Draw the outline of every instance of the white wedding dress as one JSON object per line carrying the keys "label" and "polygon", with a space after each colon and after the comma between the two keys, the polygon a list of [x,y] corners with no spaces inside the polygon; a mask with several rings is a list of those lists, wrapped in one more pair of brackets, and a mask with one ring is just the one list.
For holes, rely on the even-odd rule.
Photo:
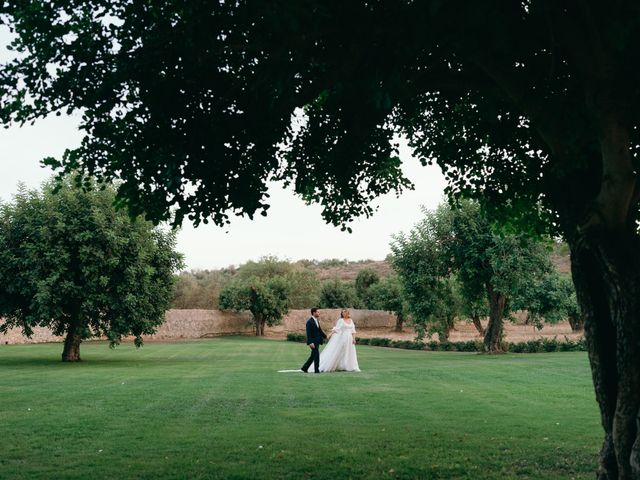
{"label": "white wedding dress", "polygon": [[[347,371],[360,372],[355,347],[353,343],[353,335],[356,331],[353,321],[345,322],[343,318],[339,318],[336,324],[332,329],[333,334],[329,340],[325,348],[321,351],[319,368],[320,372]],[[313,364],[309,367],[309,372],[315,372]]]}

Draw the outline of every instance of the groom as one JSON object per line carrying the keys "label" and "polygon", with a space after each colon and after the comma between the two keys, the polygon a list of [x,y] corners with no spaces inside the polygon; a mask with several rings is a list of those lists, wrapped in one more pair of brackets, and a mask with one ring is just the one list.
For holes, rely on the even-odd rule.
{"label": "groom", "polygon": [[319,323],[320,312],[318,308],[316,307],[311,309],[311,316],[306,323],[306,329],[307,345],[311,348],[311,353],[309,358],[301,368],[303,372],[307,373],[312,362],[314,363],[315,373],[320,373],[319,368],[320,354],[319,347],[327,337],[325,333],[322,330]]}

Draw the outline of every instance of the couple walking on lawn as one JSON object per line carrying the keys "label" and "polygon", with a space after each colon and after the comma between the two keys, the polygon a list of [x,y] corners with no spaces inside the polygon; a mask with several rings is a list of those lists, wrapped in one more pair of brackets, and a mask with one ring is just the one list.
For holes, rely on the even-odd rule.
{"label": "couple walking on lawn", "polygon": [[338,371],[360,371],[355,348],[355,337],[356,331],[355,326],[348,310],[343,309],[335,325],[332,329],[332,335],[322,353],[322,359],[320,355],[320,346],[328,336],[323,332],[319,322],[321,311],[317,308],[311,308],[311,316],[306,323],[306,330],[307,344],[310,349],[310,356],[301,369],[305,373],[312,372],[316,373]]}

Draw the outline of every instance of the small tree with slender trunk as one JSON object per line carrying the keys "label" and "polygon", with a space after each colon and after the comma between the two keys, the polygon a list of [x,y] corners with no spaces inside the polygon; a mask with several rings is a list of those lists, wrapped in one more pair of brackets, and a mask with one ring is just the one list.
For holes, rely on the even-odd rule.
{"label": "small tree with slender trunk", "polygon": [[31,191],[21,188],[13,201],[0,205],[0,333],[14,327],[21,328],[25,336],[30,336],[35,326],[52,328],[54,334],[65,336],[62,361],[80,361],[80,345],[83,340],[93,337],[106,337],[114,347],[125,335],[133,335],[137,346],[142,345],[142,334],[152,334],[161,322],[173,296],[174,273],[182,264],[181,255],[175,252],[175,235],[156,228],[140,218],[130,218],[127,212],[114,210],[115,191],[110,187],[85,191],[68,180],[55,187],[53,183],[46,183],[41,191]]}
{"label": "small tree with slender trunk", "polygon": [[455,318],[459,315],[460,302],[457,294],[458,290],[451,278],[451,263],[447,242],[450,236],[450,219],[449,210],[443,208],[433,212],[425,210],[425,219],[421,222],[408,234],[401,233],[394,236],[391,245],[392,254],[391,262],[400,279],[414,326],[420,339],[425,333],[432,334],[436,332],[441,340],[447,339],[450,331],[453,327]]}
{"label": "small tree with slender trunk", "polygon": [[219,299],[219,305],[222,310],[244,311],[249,310],[253,317],[255,332],[255,336],[264,336],[266,326],[272,326],[278,324],[289,311],[290,299],[290,286],[284,277],[261,278],[254,276],[246,278],[237,278],[227,284],[221,291]]}
{"label": "small tree with slender trunk", "polygon": [[281,277],[289,287],[289,308],[297,309],[313,307],[318,304],[320,287],[317,277],[314,271],[303,267],[302,265],[279,259],[277,256],[263,256],[258,261],[249,261],[239,267],[237,271],[238,278],[247,280],[253,277],[264,280]]}
{"label": "small tree with slender trunk", "polygon": [[460,290],[461,316],[470,320],[480,336],[484,337],[486,332],[481,322],[481,318],[489,316],[489,306],[486,293],[482,290],[474,289],[476,288],[468,289],[469,286],[461,284],[458,279],[458,283]]}

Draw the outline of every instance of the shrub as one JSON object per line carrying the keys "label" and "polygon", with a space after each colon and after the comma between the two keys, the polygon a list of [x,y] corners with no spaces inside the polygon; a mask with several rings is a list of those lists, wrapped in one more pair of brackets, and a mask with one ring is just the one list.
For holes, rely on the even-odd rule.
{"label": "shrub", "polygon": [[429,342],[428,341],[428,346],[429,350],[435,351],[439,350],[440,345],[438,344],[440,343],[434,340],[433,340]]}
{"label": "shrub", "polygon": [[455,351],[455,348],[453,342],[445,341],[444,342],[440,342],[440,350],[443,351]]}
{"label": "shrub", "polygon": [[374,346],[390,346],[391,344],[391,340],[387,338],[374,338],[376,337],[369,339],[369,345]]}
{"label": "shrub", "polygon": [[[356,344],[415,350],[448,351],[471,352],[484,352],[483,342],[479,340],[474,340],[463,342],[442,342],[432,341],[425,343],[421,341],[403,340],[394,340],[376,337],[372,338],[364,338],[356,337]],[[583,338],[575,342],[565,337],[565,341],[559,341],[556,337],[549,339],[532,340],[527,342],[511,343],[507,345],[508,352],[513,353],[531,353],[565,351],[586,351],[586,344]],[[293,341],[305,341],[304,335],[296,333],[289,333],[286,340]]]}
{"label": "shrub", "polygon": [[552,338],[554,339],[543,339],[542,342],[542,347],[545,352],[554,352],[558,350],[559,350],[559,343],[556,338]]}
{"label": "shrub", "polygon": [[471,340],[473,341],[461,342],[456,342],[456,347],[458,351],[465,352],[479,352],[483,351],[483,344],[481,341],[477,341]]}
{"label": "shrub", "polygon": [[306,338],[304,334],[292,332],[288,332],[287,335],[286,339],[287,341],[300,342],[305,342]]}

